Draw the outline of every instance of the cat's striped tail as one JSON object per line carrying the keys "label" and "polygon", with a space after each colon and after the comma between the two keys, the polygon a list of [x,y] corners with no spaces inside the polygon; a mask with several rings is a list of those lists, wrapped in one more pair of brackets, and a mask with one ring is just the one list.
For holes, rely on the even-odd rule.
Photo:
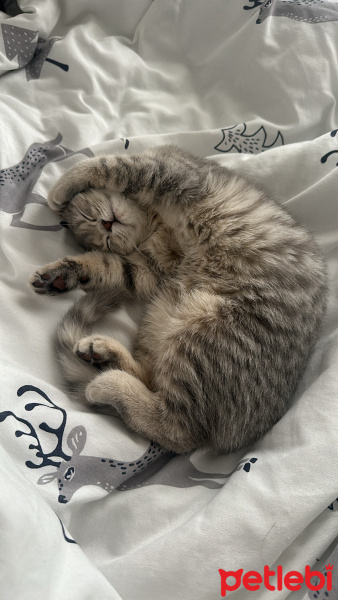
{"label": "cat's striped tail", "polygon": [[87,385],[98,373],[97,368],[79,358],[74,350],[75,346],[79,340],[90,334],[94,323],[100,318],[109,312],[117,310],[125,299],[119,294],[112,292],[89,292],[75,302],[59,323],[57,327],[57,337],[55,346],[57,355],[68,391],[74,399],[83,400],[85,396],[85,390]]}

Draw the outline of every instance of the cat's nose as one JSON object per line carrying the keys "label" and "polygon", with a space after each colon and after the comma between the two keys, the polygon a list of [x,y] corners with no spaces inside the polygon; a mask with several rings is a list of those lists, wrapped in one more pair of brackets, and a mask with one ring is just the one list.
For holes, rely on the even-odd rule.
{"label": "cat's nose", "polygon": [[112,225],[113,221],[106,221],[102,219],[101,222],[103,226],[106,230],[107,231],[112,231]]}

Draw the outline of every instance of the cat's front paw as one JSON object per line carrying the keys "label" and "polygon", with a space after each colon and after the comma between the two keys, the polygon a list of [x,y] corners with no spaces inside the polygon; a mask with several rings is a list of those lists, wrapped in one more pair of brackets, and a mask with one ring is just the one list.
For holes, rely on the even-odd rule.
{"label": "cat's front paw", "polygon": [[87,190],[91,187],[93,187],[90,181],[90,175],[93,170],[97,162],[97,158],[85,160],[76,165],[62,176],[56,183],[49,192],[47,200],[50,207],[53,210],[61,213],[66,206],[72,199],[76,195]]}
{"label": "cat's front paw", "polygon": [[65,258],[63,259],[49,264],[43,267],[33,274],[29,281],[31,286],[35,292],[41,295],[55,295],[66,292],[76,287],[80,284],[86,284],[89,280],[89,276],[84,272],[80,262],[72,259]]}

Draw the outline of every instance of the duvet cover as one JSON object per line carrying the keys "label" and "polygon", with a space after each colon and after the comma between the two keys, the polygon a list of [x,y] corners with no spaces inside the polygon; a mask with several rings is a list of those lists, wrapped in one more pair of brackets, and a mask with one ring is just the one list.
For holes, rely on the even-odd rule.
{"label": "duvet cover", "polygon": [[[338,2],[334,0],[54,0],[8,0],[0,3],[0,342],[0,598],[6,600],[217,600],[223,597],[300,600],[338,598],[338,449],[337,438],[338,416],[338,200]],[[118,419],[97,413],[67,397],[53,351],[56,323],[81,292],[49,298],[33,295],[26,283],[32,272],[45,263],[80,252],[76,242],[46,205],[48,191],[58,177],[79,161],[105,153],[135,153],[163,143],[173,143],[246,174],[284,204],[294,216],[314,233],[326,259],[329,277],[328,311],[320,338],[287,413],[260,442],[233,455],[214,457],[208,449],[178,457],[127,431]],[[99,327],[130,347],[141,307],[130,305],[106,317]]]}

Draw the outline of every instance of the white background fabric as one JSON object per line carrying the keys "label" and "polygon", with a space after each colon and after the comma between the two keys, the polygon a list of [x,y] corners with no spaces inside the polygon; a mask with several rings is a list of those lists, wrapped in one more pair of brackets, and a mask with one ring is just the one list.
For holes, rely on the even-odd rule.
{"label": "white background fabric", "polygon": [[[67,455],[73,454],[66,439],[74,427],[84,426],[88,435],[82,455],[133,461],[145,451],[149,442],[126,431],[118,420],[97,414],[67,398],[54,357],[53,340],[56,324],[79,293],[49,299],[33,295],[25,283],[37,267],[62,256],[81,252],[67,230],[47,231],[46,226],[58,225],[58,217],[42,204],[27,204],[21,219],[27,225],[46,228],[41,230],[15,226],[0,185],[0,329],[1,349],[0,422],[1,457],[0,462],[0,589],[5,600],[49,599],[208,600],[220,599],[220,570],[262,570],[265,564],[303,572],[306,564],[320,569],[338,533],[337,470],[338,378],[337,279],[338,252],[337,153],[320,162],[328,152],[337,150],[338,135],[330,135],[338,126],[337,21],[314,23],[271,15],[258,25],[258,7],[248,0],[128,0],[71,0],[19,0],[23,14],[11,18],[1,11],[0,52],[0,124],[1,130],[0,169],[5,170],[21,162],[32,143],[47,143],[62,135],[58,146],[73,152],[89,148],[94,154],[137,152],[154,145],[171,142],[243,172],[280,200],[297,218],[313,231],[327,259],[330,284],[328,313],[320,340],[288,413],[259,443],[234,456],[212,457],[209,451],[195,452],[190,461],[201,472],[230,473],[241,459],[258,458],[247,473],[242,468],[225,480],[224,486],[213,490],[202,485],[180,488],[170,485],[150,485],[124,492],[83,484],[66,505],[58,501],[57,479],[43,486],[37,483],[42,475],[57,471],[57,467],[29,468],[26,461],[41,462],[31,447],[28,422],[37,432],[45,453],[51,452],[57,438],[39,426],[44,422],[58,429],[62,414],[31,389],[18,396],[21,386],[35,386],[68,414],[61,445]],[[44,60],[38,79],[30,79],[16,57],[9,59],[9,26],[36,31],[36,38],[61,38],[54,42],[47,57],[69,68]],[[100,326],[129,346],[137,323],[137,307],[129,307],[107,318]],[[86,155],[76,154],[46,164],[31,191],[45,198],[54,180]],[[232,595],[237,599],[271,598],[270,591],[248,592],[242,587]],[[277,598],[306,599],[307,589],[275,592]],[[28,411],[24,406],[35,401],[45,404]],[[26,422],[26,426],[13,416],[1,417],[8,410]]]}

